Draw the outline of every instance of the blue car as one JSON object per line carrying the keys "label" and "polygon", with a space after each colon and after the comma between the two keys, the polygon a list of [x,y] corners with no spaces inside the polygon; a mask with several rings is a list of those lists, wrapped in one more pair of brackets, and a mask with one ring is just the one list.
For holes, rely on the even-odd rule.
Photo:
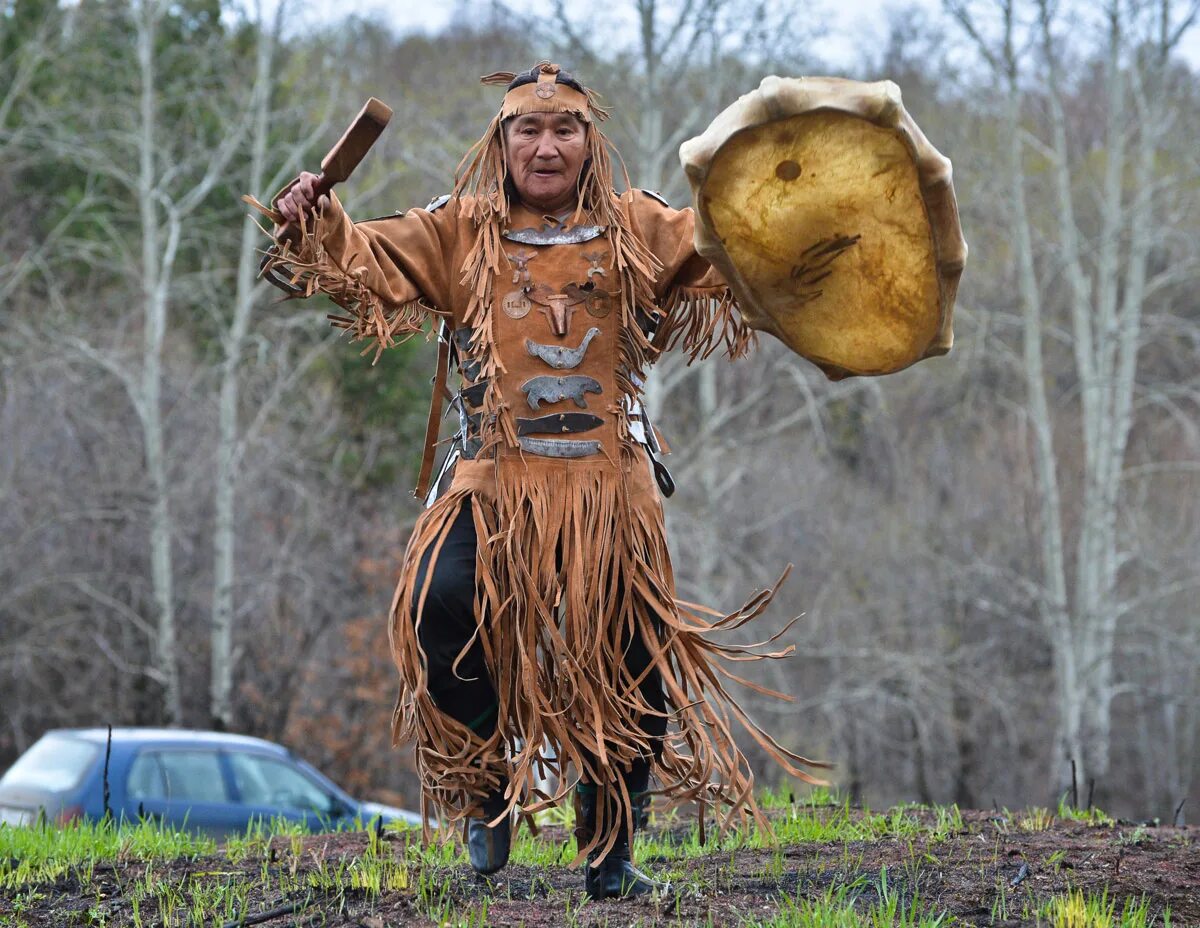
{"label": "blue car", "polygon": [[[244,832],[253,822],[283,819],[312,831],[336,830],[380,818],[385,822],[422,823],[417,813],[354,799],[310,765],[273,742],[240,735],[170,729],[126,728],[112,730],[111,756],[108,763],[109,807],[118,821],[150,817],[172,827],[202,832],[217,838]],[[107,728],[50,730],[21,756],[0,780],[0,823],[30,824],[43,815],[50,821],[99,820],[104,814],[103,791]]]}

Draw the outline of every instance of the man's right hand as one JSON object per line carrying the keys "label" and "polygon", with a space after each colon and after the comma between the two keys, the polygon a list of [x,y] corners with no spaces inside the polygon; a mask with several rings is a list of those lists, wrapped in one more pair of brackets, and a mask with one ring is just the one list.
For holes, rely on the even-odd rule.
{"label": "man's right hand", "polygon": [[297,232],[301,216],[310,217],[316,208],[324,208],[329,202],[329,196],[323,193],[318,196],[316,188],[319,175],[309,172],[301,172],[298,177],[273,204],[288,225],[275,227],[275,234],[278,238],[281,232],[286,236],[294,230]]}

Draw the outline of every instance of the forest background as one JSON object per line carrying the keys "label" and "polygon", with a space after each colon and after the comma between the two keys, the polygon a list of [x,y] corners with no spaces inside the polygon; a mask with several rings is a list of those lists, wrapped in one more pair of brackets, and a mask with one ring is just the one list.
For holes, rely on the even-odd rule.
{"label": "forest background", "polygon": [[[667,510],[682,598],[733,607],[793,561],[792,577],[751,638],[804,614],[788,636],[794,658],[748,667],[751,678],[796,696],[790,705],[744,693],[748,709],[788,746],[836,762],[835,782],[856,799],[956,802],[968,807],[1054,802],[1075,776],[1109,812],[1170,818],[1182,798],[1200,806],[1200,421],[1200,104],[1195,73],[1178,52],[1197,16],[1196,2],[964,0],[879,14],[879,41],[862,38],[852,66],[824,61],[821,7],[754,0],[618,0],[585,17],[572,5],[466,7],[438,34],[398,35],[381,21],[295,19],[287,1],[266,8],[216,0],[2,0],[0,49],[0,770],[49,727],[114,723],[214,726],[283,741],[357,794],[416,804],[410,753],[389,746],[395,683],[386,645],[386,606],[418,504],[411,498],[433,365],[433,346],[417,338],[371,363],[326,326],[324,302],[285,302],[255,278],[263,238],[238,196],[266,196],[319,159],[369,94],[389,102],[397,115],[342,196],[357,218],[388,214],[448,192],[457,161],[494,113],[498,97],[475,77],[552,57],[600,90],[616,114],[609,128],[635,183],[687,205],[676,148],[767,73],[894,79],[927,135],[952,161],[970,258],[959,296],[954,352],[891,377],[833,382],[768,338],[743,362],[662,360],[649,390],[679,488]],[[779,775],[752,750],[764,784]]]}

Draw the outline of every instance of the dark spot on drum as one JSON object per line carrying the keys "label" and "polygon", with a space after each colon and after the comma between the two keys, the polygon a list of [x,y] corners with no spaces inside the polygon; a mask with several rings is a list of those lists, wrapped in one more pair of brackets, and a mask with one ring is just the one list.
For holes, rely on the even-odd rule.
{"label": "dark spot on drum", "polygon": [[801,173],[800,165],[795,161],[790,159],[782,161],[776,166],[775,173],[778,178],[785,181],[791,181],[797,179]]}

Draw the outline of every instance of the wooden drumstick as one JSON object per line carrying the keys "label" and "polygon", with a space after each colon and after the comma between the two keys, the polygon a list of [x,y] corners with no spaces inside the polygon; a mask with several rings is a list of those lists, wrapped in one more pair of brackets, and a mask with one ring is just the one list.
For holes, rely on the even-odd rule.
{"label": "wooden drumstick", "polygon": [[[351,124],[323,159],[321,163],[322,171],[314,185],[314,201],[329,193],[334,185],[348,179],[370,148],[380,136],[393,114],[393,110],[377,98],[370,97]],[[275,234],[275,238],[285,238],[294,234],[291,224],[283,221]]]}

